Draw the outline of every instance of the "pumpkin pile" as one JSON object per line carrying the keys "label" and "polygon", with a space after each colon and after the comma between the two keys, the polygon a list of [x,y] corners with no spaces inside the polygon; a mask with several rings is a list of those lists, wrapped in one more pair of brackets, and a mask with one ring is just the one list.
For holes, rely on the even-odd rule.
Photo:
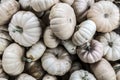
{"label": "pumpkin pile", "polygon": [[0,0],[0,57],[0,80],[120,80],[120,22],[120,0]]}

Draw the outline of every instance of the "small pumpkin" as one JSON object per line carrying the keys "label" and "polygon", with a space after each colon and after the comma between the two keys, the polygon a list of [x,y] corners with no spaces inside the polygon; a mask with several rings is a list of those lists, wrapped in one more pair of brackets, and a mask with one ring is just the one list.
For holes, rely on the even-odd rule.
{"label": "small pumpkin", "polygon": [[57,77],[55,76],[51,76],[53,75],[46,74],[43,78],[42,80],[57,80]]}
{"label": "small pumpkin", "polygon": [[0,4],[0,25],[4,25],[5,24],[9,21],[13,14],[17,12],[18,11],[20,7],[18,2],[14,0],[10,0],[5,2],[4,2]]}
{"label": "small pumpkin", "polygon": [[90,9],[88,11],[87,18],[94,21],[97,27],[97,31],[100,32],[109,32],[117,28],[119,24],[120,17],[118,16],[120,16],[119,12],[119,8],[113,3],[109,1],[100,1],[92,5]]}
{"label": "small pumpkin", "polygon": [[87,17],[87,13],[90,7],[94,4],[94,0],[75,0],[73,4],[72,5],[73,8],[75,12],[77,19],[77,20],[79,23],[86,19]]}
{"label": "small pumpkin", "polygon": [[46,49],[46,47],[42,41],[40,41],[35,44],[27,51],[26,55],[28,59],[31,59],[31,61],[36,61],[37,60],[42,56]]}
{"label": "small pumpkin", "polygon": [[69,80],[95,80],[97,79],[93,76],[94,75],[88,72],[89,71],[81,70],[76,70],[78,71],[74,71],[71,75]]}
{"label": "small pumpkin", "polygon": [[13,43],[9,45],[5,50],[2,57],[2,63],[3,69],[7,74],[15,76],[13,75],[17,75],[23,72],[25,63],[23,62],[21,58],[23,57],[24,53],[24,48],[15,43]]}
{"label": "small pumpkin", "polygon": [[80,46],[86,43],[87,42],[89,42],[93,37],[96,31],[96,26],[94,22],[90,20],[87,20],[83,22],[79,25],[75,27],[78,29],[73,35],[72,39],[73,43],[77,46]]}
{"label": "small pumpkin", "polygon": [[72,40],[66,40],[62,41],[62,44],[65,48],[70,54],[76,54],[76,50],[77,46],[73,44]]}
{"label": "small pumpkin", "polygon": [[43,69],[49,73],[49,74],[53,75],[57,75],[61,76],[68,72],[69,71],[71,67],[71,62],[72,64],[70,57],[70,56],[65,49],[61,47],[56,47],[58,48],[48,49],[47,49],[41,59]]}
{"label": "small pumpkin", "polygon": [[120,59],[120,38],[119,34],[118,34],[114,32],[109,32],[111,33],[106,33],[96,38],[103,44],[104,49],[103,52],[106,59],[111,61],[115,61]]}
{"label": "small pumpkin", "polygon": [[91,63],[91,67],[90,65],[91,69],[95,75],[97,79],[98,80],[116,80],[116,75],[114,70],[108,61],[104,59],[102,59],[102,60],[96,63],[92,64]]}
{"label": "small pumpkin", "polygon": [[103,46],[100,42],[96,40],[93,40],[89,43],[87,43],[82,46],[78,47],[77,52],[78,55],[81,60],[86,63],[93,63],[97,62],[101,60],[103,55]]}
{"label": "small pumpkin", "polygon": [[50,26],[53,32],[58,38],[62,40],[66,40],[70,38],[72,35],[73,34],[76,23],[76,19],[75,14],[73,8],[69,5],[65,3],[59,3],[54,6],[52,8],[50,12],[49,18],[50,20]]}
{"label": "small pumpkin", "polygon": [[50,48],[55,48],[59,45],[60,41],[53,33],[53,32],[49,26],[48,26],[45,31],[44,34],[43,38],[44,40],[45,45]]}
{"label": "small pumpkin", "polygon": [[31,0],[19,0],[19,2],[22,8],[28,10],[32,9],[31,8]]}
{"label": "small pumpkin", "polygon": [[[9,78],[7,74],[3,71],[2,64],[2,60],[0,58],[0,78],[9,79],[7,78]],[[1,80],[3,79],[0,79]]]}
{"label": "small pumpkin", "polygon": [[20,74],[16,80],[38,80],[36,79],[30,75],[26,74],[27,73],[23,73],[21,74]]}
{"label": "small pumpkin", "polygon": [[13,40],[15,40],[15,42],[16,42],[23,46],[28,47],[32,46],[34,44],[39,40],[41,33],[41,29],[40,24],[38,19],[32,12],[26,11],[20,11],[16,13],[12,18],[10,23],[9,24],[9,28],[8,26],[9,33]]}
{"label": "small pumpkin", "polygon": [[34,10],[37,12],[40,12],[45,11],[49,9],[54,5],[60,1],[58,0],[31,0],[31,6],[33,9]]}
{"label": "small pumpkin", "polygon": [[72,5],[74,1],[75,0],[61,0],[61,1],[70,5]]}
{"label": "small pumpkin", "polygon": [[26,69],[29,74],[37,79],[40,79],[41,80],[45,72],[44,71],[42,67],[40,62],[38,61],[33,61],[35,62],[31,62],[26,64]]}

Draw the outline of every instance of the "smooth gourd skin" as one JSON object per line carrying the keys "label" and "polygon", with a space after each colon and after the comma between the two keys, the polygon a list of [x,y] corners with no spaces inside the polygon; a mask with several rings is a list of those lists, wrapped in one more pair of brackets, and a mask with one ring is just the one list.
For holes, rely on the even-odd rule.
{"label": "smooth gourd skin", "polygon": [[70,56],[65,49],[61,47],[56,47],[58,48],[48,49],[47,49],[41,59],[43,69],[49,73],[49,74],[54,75],[62,76],[63,75],[69,71],[71,67],[71,62],[72,64],[70,57]]}
{"label": "smooth gourd skin", "polygon": [[70,38],[72,35],[74,31],[76,23],[76,19],[74,11],[71,6],[65,3],[59,3],[54,6],[52,8],[50,12],[49,18],[50,20],[50,26],[53,32],[58,38],[62,40],[66,40]]}
{"label": "smooth gourd skin", "polygon": [[84,44],[83,47],[80,47],[77,49],[77,53],[79,57],[83,62],[88,63],[93,63],[97,62],[101,60],[103,56],[103,46],[100,42],[96,40],[92,40],[89,44],[87,42],[84,47]]}
{"label": "smooth gourd skin", "polygon": [[60,1],[58,0],[31,0],[31,6],[33,9],[34,10],[37,12],[40,12],[45,11],[49,9],[54,5]]}
{"label": "smooth gourd skin", "polygon": [[61,1],[70,5],[72,5],[74,1],[75,0],[61,0]]}
{"label": "smooth gourd skin", "polygon": [[67,51],[71,54],[74,55],[72,54],[76,54],[76,52],[77,46],[74,44],[73,44],[72,40],[64,40],[66,41],[62,41],[62,44]]}
{"label": "smooth gourd skin", "polygon": [[114,70],[108,61],[104,59],[102,59],[102,60],[96,63],[92,64],[91,65],[91,70],[92,70],[94,74],[97,79],[98,80],[116,80],[116,75]]}
{"label": "smooth gourd skin", "polygon": [[35,78],[30,75],[26,74],[27,73],[24,73],[20,74],[16,80],[37,80]]}
{"label": "smooth gourd skin", "polygon": [[75,71],[71,74],[71,75],[69,80],[95,80],[97,79],[93,76],[94,75],[88,72],[89,71],[81,70],[77,70]]}
{"label": "smooth gourd skin", "polygon": [[5,24],[9,21],[13,14],[14,14],[19,10],[20,6],[18,2],[14,0],[10,0],[5,2],[4,2],[0,4],[0,25],[4,25]]}
{"label": "smooth gourd skin", "polygon": [[26,53],[27,58],[32,60],[33,61],[37,61],[39,58],[40,60],[40,58],[44,53],[46,49],[46,47],[42,41],[40,41],[38,42],[31,47]]}
{"label": "smooth gourd skin", "polygon": [[49,48],[55,48],[59,45],[60,41],[54,34],[50,27],[47,27],[44,33],[44,36],[43,37],[45,45]]}
{"label": "smooth gourd skin", "polygon": [[100,32],[110,32],[118,27],[120,18],[119,16],[120,16],[119,12],[119,8],[113,3],[109,1],[100,1],[98,2],[97,2],[91,6],[91,7],[88,11],[87,18],[94,21],[97,27],[97,31]]}
{"label": "smooth gourd skin", "polygon": [[10,23],[9,24],[9,28],[8,26],[9,33],[13,40],[21,45],[25,47],[29,47],[36,43],[39,39],[42,31],[41,30],[40,23],[38,19],[35,15],[36,14],[31,13],[33,12],[27,11],[18,11],[12,18]]}
{"label": "smooth gourd skin", "polygon": [[24,54],[24,48],[15,43],[13,43],[9,45],[5,50],[2,57],[2,65],[4,70],[7,74],[12,75],[14,76],[19,74],[23,72],[25,63],[22,61],[22,58]]}
{"label": "smooth gourd skin", "polygon": [[120,38],[119,34],[118,34],[114,32],[109,32],[111,33],[106,33],[102,35],[97,37],[97,38],[103,45],[104,50],[103,51],[105,58],[110,61],[115,61],[120,59]]}
{"label": "smooth gourd skin", "polygon": [[51,76],[53,75],[46,74],[43,78],[42,80],[58,80],[56,76]]}
{"label": "smooth gourd skin", "polygon": [[73,35],[72,38],[73,43],[77,46],[80,46],[86,43],[87,42],[89,42],[93,37],[96,31],[96,27],[95,23],[91,20],[87,20],[83,22],[77,26],[76,27],[77,29]]}

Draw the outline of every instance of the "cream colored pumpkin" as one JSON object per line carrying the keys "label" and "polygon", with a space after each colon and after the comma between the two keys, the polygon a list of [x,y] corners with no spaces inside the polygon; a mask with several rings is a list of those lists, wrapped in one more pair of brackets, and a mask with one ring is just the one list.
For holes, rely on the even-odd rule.
{"label": "cream colored pumpkin", "polygon": [[98,33],[99,32],[109,32],[117,28],[119,24],[120,17],[118,16],[120,16],[119,12],[119,8],[113,3],[109,1],[100,1],[94,4],[93,5],[89,10],[87,15],[88,19],[93,20],[96,24]]}
{"label": "cream colored pumpkin", "polygon": [[11,37],[10,37],[6,26],[0,26],[0,56],[2,54],[5,49],[10,43],[12,41]]}
{"label": "cream colored pumpkin", "polygon": [[19,9],[19,3],[17,1],[13,0],[9,0],[9,1],[4,2],[0,4],[0,25],[4,25],[5,24],[9,21],[13,14],[17,12]]}
{"label": "cream colored pumpkin", "polygon": [[61,1],[70,5],[72,5],[74,1],[75,0],[61,0]]}
{"label": "cream colored pumpkin", "polygon": [[0,80],[9,80],[5,78],[4,78],[0,78]]}
{"label": "cream colored pumpkin", "polygon": [[86,43],[87,42],[89,42],[93,37],[96,31],[96,26],[94,22],[90,20],[87,20],[81,23],[81,24],[76,27],[77,28],[79,29],[73,34],[72,40],[73,42],[76,46],[80,46]]}
{"label": "cream colored pumpkin", "polygon": [[17,75],[23,72],[25,63],[21,61],[23,60],[20,58],[22,58],[24,54],[24,50],[23,47],[22,47],[15,43],[13,43],[7,47],[4,52],[2,58],[2,65],[5,72],[10,75]]}
{"label": "cream colored pumpkin", "polygon": [[87,43],[82,46],[81,46],[77,49],[77,53],[79,57],[83,62],[88,63],[93,63],[97,62],[101,60],[103,55],[103,45],[99,42],[97,40],[93,40],[89,43]]}
{"label": "cream colored pumpkin", "polygon": [[78,71],[74,71],[71,75],[69,80],[95,80],[97,79],[93,76],[94,75],[88,72],[89,71],[81,70],[76,70]]}
{"label": "cream colored pumpkin", "polygon": [[91,69],[95,75],[95,76],[97,79],[98,80],[116,80],[116,76],[115,72],[110,64],[107,60],[103,59],[102,60],[96,63],[92,64],[91,63],[91,67],[90,65]]}
{"label": "cream colored pumpkin", "polygon": [[23,73],[21,74],[20,74],[16,80],[38,80],[36,79],[30,75],[26,74],[27,73]]}
{"label": "cream colored pumpkin", "polygon": [[119,34],[117,34],[114,32],[109,32],[111,33],[106,33],[98,37],[98,39],[103,45],[104,49],[103,52],[104,50],[104,55],[106,59],[111,61],[115,61],[120,59],[120,38]]}
{"label": "cream colored pumpkin", "polygon": [[71,6],[65,3],[59,3],[54,6],[52,8],[50,12],[50,17],[49,15],[50,22],[50,26],[54,34],[60,39],[64,40],[69,39],[72,35],[73,34],[76,23],[76,19],[74,11]]}
{"label": "cream colored pumpkin", "polygon": [[27,10],[31,9],[31,0],[19,0],[19,2],[21,6],[23,9],[27,9]]}
{"label": "cream colored pumpkin", "polygon": [[43,76],[45,73],[45,71],[44,71],[40,62],[41,61],[34,61],[26,64],[26,69],[25,69],[30,75],[34,77],[38,80],[41,80]]}
{"label": "cream colored pumpkin", "polygon": [[58,48],[51,49],[47,49],[44,54],[42,58],[41,58],[43,69],[49,73],[49,74],[62,76],[63,75],[69,71],[71,67],[71,60],[69,54],[61,47],[56,47]]}
{"label": "cream colored pumpkin", "polygon": [[99,1],[111,1],[112,2],[116,0],[95,0],[96,2]]}
{"label": "cream colored pumpkin", "polygon": [[40,41],[35,44],[28,50],[26,54],[27,58],[33,60],[31,61],[35,61],[39,59],[40,59],[40,58],[44,53],[46,49],[46,47],[43,42]]}
{"label": "cream colored pumpkin", "polygon": [[60,41],[53,33],[53,32],[50,27],[47,27],[44,33],[44,36],[43,37],[45,45],[50,48],[55,48],[59,45]]}
{"label": "cream colored pumpkin", "polygon": [[[8,75],[3,71],[2,64],[2,60],[0,58],[0,78],[2,78],[8,79]],[[3,79],[0,79],[1,80]]]}
{"label": "cream colored pumpkin", "polygon": [[40,12],[45,11],[49,9],[54,5],[60,1],[58,0],[31,0],[31,6],[33,9],[34,10],[37,12]]}
{"label": "cream colored pumpkin", "polygon": [[57,80],[57,77],[55,76],[51,76],[53,75],[46,74],[43,78],[42,80]]}
{"label": "cream colored pumpkin", "polygon": [[[0,0],[2,4],[4,2],[11,1],[9,0]],[[14,0],[14,1],[15,1],[16,0]]]}
{"label": "cream colored pumpkin", "polygon": [[72,6],[75,12],[77,19],[77,20],[79,23],[86,19],[87,13],[89,9],[89,7],[90,7],[94,4],[94,0],[75,0]]}
{"label": "cream colored pumpkin", "polygon": [[8,28],[10,36],[11,36],[14,41],[15,39],[15,43],[16,42],[23,46],[27,47],[31,46],[36,43],[39,39],[41,34],[41,29],[40,24],[38,19],[32,12],[26,11],[20,11],[18,12],[13,16],[9,25],[9,28]]}
{"label": "cream colored pumpkin", "polygon": [[65,40],[67,41],[62,41],[62,44],[65,48],[70,54],[76,54],[76,50],[77,46],[75,46],[71,40]]}

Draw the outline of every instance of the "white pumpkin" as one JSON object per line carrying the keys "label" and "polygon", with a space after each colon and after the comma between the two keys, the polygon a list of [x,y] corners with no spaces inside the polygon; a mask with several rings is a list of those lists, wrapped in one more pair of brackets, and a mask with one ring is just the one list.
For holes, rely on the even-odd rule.
{"label": "white pumpkin", "polygon": [[[0,0],[2,4],[4,2],[11,1],[9,0]],[[15,1],[16,0],[14,0],[14,1]]]}
{"label": "white pumpkin", "polygon": [[[72,5],[73,4],[74,0],[61,0],[62,2],[69,4],[69,5]],[[76,1],[76,0],[75,0]]]}
{"label": "white pumpkin", "polygon": [[8,28],[10,36],[11,36],[14,41],[15,39],[15,43],[16,42],[23,46],[27,47],[31,46],[36,43],[39,39],[41,34],[41,29],[40,24],[38,19],[32,12],[26,11],[20,11],[18,12],[13,16],[9,25],[9,28]]}
{"label": "white pumpkin", "polygon": [[39,59],[43,54],[46,49],[46,47],[43,42],[40,41],[38,42],[31,47],[27,52],[26,54],[27,58],[33,60],[31,61],[35,61]]}
{"label": "white pumpkin", "polygon": [[76,70],[78,71],[74,71],[71,75],[69,80],[95,80],[97,79],[93,76],[94,75],[88,72],[89,71],[81,70]]}
{"label": "white pumpkin", "polygon": [[116,0],[95,0],[96,2],[99,1],[111,1],[112,2]]}
{"label": "white pumpkin", "polygon": [[63,43],[62,44],[65,48],[70,54],[76,54],[76,50],[77,46],[73,44],[74,43],[70,40],[65,40],[61,42]]}
{"label": "white pumpkin", "polygon": [[65,48],[59,47],[52,49],[47,49],[41,59],[42,65],[44,70],[48,72],[49,74],[53,75],[57,75],[61,76],[68,72],[70,70],[71,66],[71,60],[69,54],[63,49]]}
{"label": "white pumpkin", "polygon": [[114,70],[111,65],[107,60],[103,59],[102,60],[96,63],[90,65],[90,67],[92,71],[97,79],[98,80],[116,80],[116,75]]}
{"label": "white pumpkin", "polygon": [[21,74],[20,74],[16,80],[38,80],[36,79],[30,75],[26,74],[27,73],[23,73]]}
{"label": "white pumpkin", "polygon": [[31,9],[31,0],[19,0],[19,2],[21,6],[23,9],[27,9],[27,10]]}
{"label": "white pumpkin", "polygon": [[4,2],[0,4],[0,25],[4,25],[5,24],[11,19],[12,15],[18,11],[20,6],[19,7],[19,3],[17,1],[13,0],[9,0],[9,1]]}
{"label": "white pumpkin", "polygon": [[10,75],[17,75],[23,72],[25,63],[22,61],[22,58],[24,54],[24,48],[15,43],[13,43],[7,47],[4,52],[2,58],[2,65],[5,72]]}
{"label": "white pumpkin", "polygon": [[106,33],[102,35],[97,38],[103,45],[104,49],[103,47],[104,51],[103,49],[104,52],[104,55],[106,59],[111,61],[115,61],[120,59],[120,38],[119,34],[117,34],[114,32],[109,32],[111,33]]}
{"label": "white pumpkin", "polygon": [[0,78],[0,80],[9,80],[5,78],[4,78]]}
{"label": "white pumpkin", "polygon": [[53,32],[50,27],[47,27],[44,33],[44,36],[43,37],[45,45],[50,48],[55,48],[59,45],[60,41],[53,33]]}
{"label": "white pumpkin", "polygon": [[60,1],[58,0],[31,0],[31,6],[33,9],[34,10],[37,12],[40,12],[45,11],[49,9],[54,5]]}
{"label": "white pumpkin", "polygon": [[43,78],[42,80],[57,80],[57,77],[55,76],[51,76],[53,75],[46,74]]}
{"label": "white pumpkin", "polygon": [[54,6],[52,8],[50,12],[50,17],[49,15],[50,22],[50,26],[54,34],[60,39],[65,40],[69,39],[72,35],[73,34],[76,23],[76,19],[74,11],[71,6],[65,3],[59,3]]}
{"label": "white pumpkin", "polygon": [[92,5],[88,12],[87,16],[88,18],[89,19],[94,21],[97,27],[97,31],[100,32],[109,32],[117,28],[119,24],[120,17],[118,16],[120,16],[119,12],[119,8],[113,3],[109,1],[100,1]]}
{"label": "white pumpkin", "polygon": [[86,19],[87,13],[89,9],[89,7],[90,7],[94,4],[94,0],[75,0],[73,4],[72,5],[73,8],[75,12],[77,19],[77,20],[79,23]]}
{"label": "white pumpkin", "polygon": [[94,22],[90,20],[87,20],[81,23],[81,24],[77,26],[78,30],[74,33],[72,39],[73,43],[77,46],[80,46],[86,43],[87,42],[89,42],[93,37],[96,31],[96,26]]}
{"label": "white pumpkin", "polygon": [[[2,78],[8,79],[8,75],[3,71],[2,64],[2,60],[0,58],[0,78]],[[2,79],[0,79],[0,80],[1,80]]]}

